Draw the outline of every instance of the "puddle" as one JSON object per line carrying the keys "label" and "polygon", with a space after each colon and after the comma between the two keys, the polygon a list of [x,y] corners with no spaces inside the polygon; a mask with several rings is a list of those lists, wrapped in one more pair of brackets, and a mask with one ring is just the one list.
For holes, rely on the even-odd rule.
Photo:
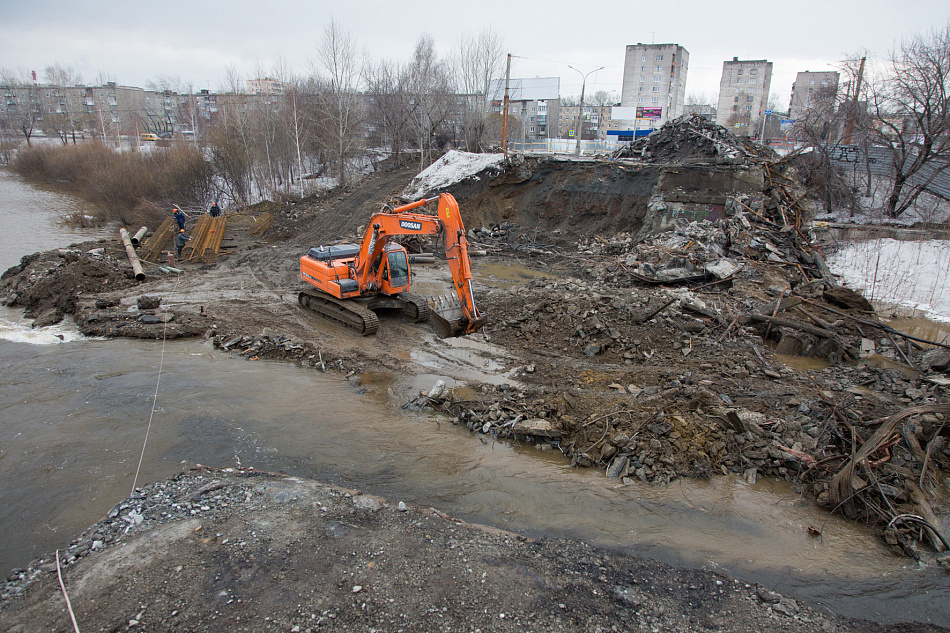
{"label": "puddle", "polygon": [[830,367],[830,363],[827,359],[821,358],[798,356],[776,353],[774,357],[786,366],[798,372],[819,371]]}
{"label": "puddle", "polygon": [[479,262],[477,266],[473,266],[473,275],[478,283],[494,288],[509,289],[518,285],[537,279],[549,277],[546,273],[531,270],[517,263],[503,262]]}
{"label": "puddle", "polygon": [[515,364],[513,359],[502,349],[487,342],[465,337],[441,339],[427,336],[422,347],[414,349],[410,352],[410,359],[421,366],[438,371],[433,373],[442,373],[451,374],[463,381],[478,381],[490,384],[518,384],[511,376],[521,366]]}
{"label": "puddle", "polygon": [[936,322],[926,318],[916,311],[910,314],[901,315],[899,311],[891,309],[885,313],[896,314],[896,318],[886,319],[881,319],[897,331],[930,341],[945,343],[950,343],[950,324],[946,323]]}

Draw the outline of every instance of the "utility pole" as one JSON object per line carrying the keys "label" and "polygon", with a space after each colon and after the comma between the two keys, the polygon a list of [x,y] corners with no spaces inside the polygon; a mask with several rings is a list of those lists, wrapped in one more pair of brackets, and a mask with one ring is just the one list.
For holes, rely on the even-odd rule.
{"label": "utility pole", "polygon": [[582,75],[582,88],[577,120],[578,124],[576,127],[575,133],[577,137],[577,144],[575,150],[575,156],[580,156],[581,150],[581,144],[583,128],[583,113],[586,79],[590,74],[598,71],[606,67],[600,67],[590,71],[586,74],[572,66],[568,65],[568,67]]}
{"label": "utility pole", "polygon": [[501,138],[501,142],[503,153],[507,156],[507,130],[508,122],[509,100],[510,65],[512,55],[509,53],[507,56],[506,75],[505,82],[505,90],[503,100],[503,114]]}
{"label": "utility pole", "polygon": [[860,90],[866,61],[866,57],[862,57],[857,75],[854,96],[851,100],[846,126],[842,143],[846,145],[851,145],[853,129],[857,112]]}

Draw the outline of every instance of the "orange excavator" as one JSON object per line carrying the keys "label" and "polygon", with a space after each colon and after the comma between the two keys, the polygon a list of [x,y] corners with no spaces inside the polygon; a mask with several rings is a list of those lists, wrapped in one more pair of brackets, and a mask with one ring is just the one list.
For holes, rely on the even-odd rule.
{"label": "orange excavator", "polygon": [[[486,318],[476,309],[472,288],[472,277],[466,237],[457,202],[451,194],[443,193],[436,197],[425,199],[373,214],[360,244],[343,244],[311,248],[300,260],[300,275],[302,280],[313,286],[300,292],[298,298],[300,305],[357,330],[366,335],[374,334],[378,328],[378,317],[373,310],[394,309],[413,321],[427,321],[431,313],[441,337],[458,336],[475,332],[485,324]],[[410,293],[411,273],[406,248],[391,240],[397,235],[441,235],[456,291],[457,298],[439,297],[428,302],[423,298]],[[438,204],[436,216],[413,211],[437,200]]]}

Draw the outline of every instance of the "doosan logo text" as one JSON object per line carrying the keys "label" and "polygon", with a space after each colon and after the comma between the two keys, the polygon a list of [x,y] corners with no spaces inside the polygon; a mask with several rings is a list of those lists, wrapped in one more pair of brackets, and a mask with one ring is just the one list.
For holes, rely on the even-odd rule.
{"label": "doosan logo text", "polygon": [[421,230],[422,226],[420,222],[409,221],[405,220],[400,220],[400,227],[404,229],[411,230]]}

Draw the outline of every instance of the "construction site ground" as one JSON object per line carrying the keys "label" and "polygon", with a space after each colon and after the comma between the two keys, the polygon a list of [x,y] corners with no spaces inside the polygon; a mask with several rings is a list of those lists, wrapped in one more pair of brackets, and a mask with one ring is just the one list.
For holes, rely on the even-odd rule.
{"label": "construction site ground", "polygon": [[[0,296],[44,323],[69,314],[86,334],[135,337],[208,336],[219,346],[248,358],[282,358],[357,379],[369,370],[403,376],[434,373],[407,353],[422,348],[441,360],[438,373],[466,388],[428,391],[411,404],[439,409],[476,434],[517,437],[562,450],[577,467],[603,468],[615,484],[636,479],[661,486],[679,477],[766,476],[792,480],[811,502],[833,506],[844,488],[862,487],[873,474],[860,470],[840,481],[847,457],[884,424],[915,436],[928,458],[915,462],[914,439],[879,449],[897,468],[876,489],[893,492],[885,502],[941,525],[948,499],[939,493],[949,460],[943,423],[950,411],[941,348],[911,343],[865,323],[877,319],[859,295],[821,283],[820,262],[791,242],[797,229],[768,220],[766,210],[699,226],[683,216],[664,236],[644,240],[645,208],[665,174],[655,165],[525,160],[492,180],[453,185],[474,250],[486,251],[474,261],[476,302],[490,320],[463,359],[428,326],[383,317],[378,333],[368,340],[299,308],[298,256],[314,245],[356,240],[367,217],[397,196],[416,173],[411,168],[377,173],[352,186],[290,204],[251,208],[243,214],[273,213],[274,222],[262,237],[248,233],[227,243],[229,252],[212,263],[183,263],[181,276],[150,271],[146,282],[133,281],[119,240],[83,244],[29,258],[2,277]],[[109,518],[80,537],[63,577],[83,596],[85,630],[187,630],[569,631],[945,630],[930,624],[880,625],[836,616],[710,572],[680,570],[567,541],[538,542],[462,524],[429,509],[401,511],[390,502],[285,477],[203,469],[150,487],[115,512],[134,510],[146,518],[127,535]],[[0,619],[2,630],[68,630],[69,622],[49,556],[7,583]],[[908,528],[884,534],[895,550],[934,561],[940,547],[933,533],[916,542]],[[448,267],[439,261],[413,267],[422,293],[450,289]],[[743,253],[737,268],[714,274],[710,252]],[[197,503],[213,508],[199,518],[167,507],[175,499]],[[718,166],[733,193],[745,185],[730,163]],[[874,522],[871,499],[848,510]],[[676,177],[687,182],[691,167],[680,166]],[[907,354],[917,369],[900,367]],[[718,196],[701,203],[717,210]]]}

